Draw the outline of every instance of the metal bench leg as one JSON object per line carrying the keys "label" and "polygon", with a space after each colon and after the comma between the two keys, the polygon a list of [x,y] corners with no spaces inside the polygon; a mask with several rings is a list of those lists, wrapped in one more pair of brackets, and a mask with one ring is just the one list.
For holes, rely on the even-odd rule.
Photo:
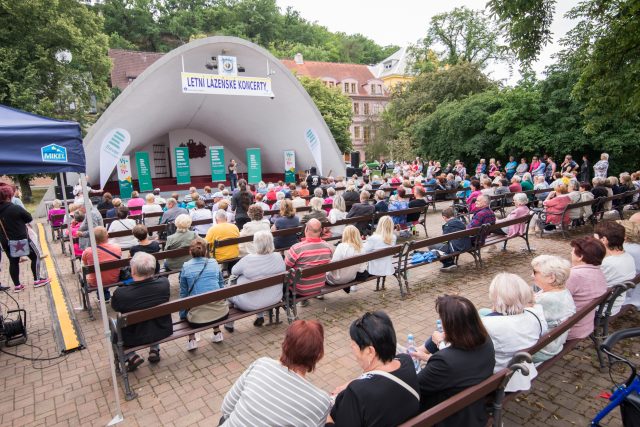
{"label": "metal bench leg", "polygon": [[273,324],[273,321],[274,309],[269,309],[268,313],[269,317],[269,325]]}
{"label": "metal bench leg", "polygon": [[[405,293],[403,289],[402,273],[398,273],[396,274],[394,274],[394,276],[398,282],[399,287],[401,295],[401,299],[405,297]],[[409,292],[408,285],[406,288],[406,294],[410,293]]]}
{"label": "metal bench leg", "polygon": [[600,371],[604,371],[606,367],[603,354],[600,348],[600,344],[602,340],[601,340],[599,336],[596,335],[596,331],[595,329],[593,333],[589,335],[589,339],[590,338],[594,344],[594,345],[598,359],[599,367]]}
{"label": "metal bench leg", "polygon": [[125,400],[130,401],[134,399],[138,396],[136,392],[132,389],[129,382],[128,373],[125,362],[126,362],[123,349],[123,344],[121,336],[121,332],[118,339],[116,357],[119,361],[120,369],[120,373],[122,378],[125,391]]}

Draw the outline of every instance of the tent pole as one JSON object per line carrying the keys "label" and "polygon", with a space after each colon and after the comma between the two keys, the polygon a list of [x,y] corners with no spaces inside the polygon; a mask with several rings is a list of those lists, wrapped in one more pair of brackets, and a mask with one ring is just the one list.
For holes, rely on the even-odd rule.
{"label": "tent pole", "polygon": [[[59,174],[62,191],[63,202],[64,204],[65,215],[64,219],[63,224],[67,224],[69,220],[69,210],[67,201],[66,190],[64,175],[61,171]],[[68,228],[67,231],[69,235],[71,239],[71,235],[70,228]],[[73,243],[71,246],[71,254],[73,257]],[[62,238],[63,246],[64,244],[64,239]]]}
{"label": "tent pole", "polygon": [[86,174],[81,172],[80,176],[85,209],[86,209],[86,218],[92,252],[98,294],[107,352],[109,356],[109,363],[114,391],[116,413],[112,420],[106,425],[110,426],[121,422],[124,420],[121,408],[120,399],[117,383],[117,379],[113,353],[111,350],[111,333],[108,324],[108,320],[101,276],[100,265],[98,257],[97,246],[94,231],[94,227],[92,215],[92,204],[89,197],[90,191],[87,185]]}

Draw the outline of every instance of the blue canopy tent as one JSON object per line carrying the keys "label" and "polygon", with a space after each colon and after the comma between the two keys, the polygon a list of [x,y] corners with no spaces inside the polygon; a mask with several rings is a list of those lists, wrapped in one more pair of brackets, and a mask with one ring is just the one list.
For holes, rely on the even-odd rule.
{"label": "blue canopy tent", "polygon": [[[64,173],[75,172],[80,174],[84,194],[88,194],[85,171],[86,167],[85,154],[80,126],[78,123],[47,118],[0,105],[0,174]],[[87,215],[87,219],[95,268],[98,291],[107,348],[111,345],[99,263],[93,226],[92,215]],[[116,380],[116,375],[112,352],[108,351],[115,397],[116,415],[108,425],[113,425],[123,420]],[[89,197],[84,197],[86,211],[91,213],[92,209]]]}
{"label": "blue canopy tent", "polygon": [[0,174],[60,173],[67,172],[85,173],[85,155],[82,143],[81,129],[78,123],[46,118],[8,107],[0,105]]}

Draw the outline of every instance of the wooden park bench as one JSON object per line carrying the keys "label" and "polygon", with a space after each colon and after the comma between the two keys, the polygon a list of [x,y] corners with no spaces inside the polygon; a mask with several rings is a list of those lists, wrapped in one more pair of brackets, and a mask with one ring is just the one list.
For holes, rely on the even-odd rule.
{"label": "wooden park bench", "polygon": [[[266,311],[270,311],[270,320],[269,324],[280,323],[278,310],[275,310],[276,318],[274,323],[271,313],[272,309],[286,308],[286,290],[292,280],[290,276],[294,273],[291,270],[287,272],[246,283],[171,301],[149,308],[126,313],[119,313],[109,321],[112,338],[112,350],[114,354],[116,366],[122,378],[126,400],[132,400],[138,396],[130,385],[126,364],[125,354],[147,348],[151,345],[164,343],[185,337],[191,334],[203,331]],[[233,297],[281,284],[283,288],[283,299],[278,303],[255,310],[247,312],[231,307],[227,318],[206,326],[195,328],[190,327],[186,320],[173,321],[173,333],[164,339],[154,342],[132,347],[125,347],[122,338],[122,330],[129,326],[203,305],[214,302],[227,300]]]}

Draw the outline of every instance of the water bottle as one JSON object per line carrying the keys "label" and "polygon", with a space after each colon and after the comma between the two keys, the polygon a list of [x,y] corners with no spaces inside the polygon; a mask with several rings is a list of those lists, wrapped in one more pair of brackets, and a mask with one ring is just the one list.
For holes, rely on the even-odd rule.
{"label": "water bottle", "polygon": [[436,330],[441,333],[443,332],[442,323],[443,322],[439,319],[437,319],[436,322]]}
{"label": "water bottle", "polygon": [[[408,334],[407,341],[407,345],[406,350],[407,354],[413,353],[417,352],[416,351],[414,336],[412,334]],[[414,367],[417,373],[420,369],[420,360],[413,358]]]}

